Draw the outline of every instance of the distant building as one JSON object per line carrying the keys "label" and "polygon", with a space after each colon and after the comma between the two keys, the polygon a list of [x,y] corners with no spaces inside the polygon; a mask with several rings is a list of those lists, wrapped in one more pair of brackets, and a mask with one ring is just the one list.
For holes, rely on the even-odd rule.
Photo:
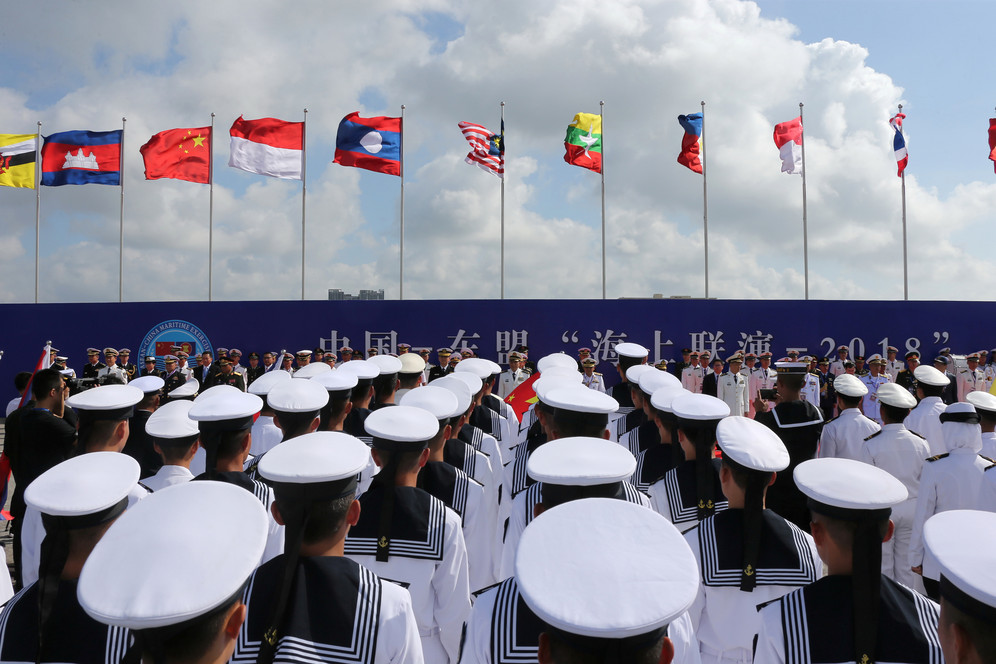
{"label": "distant building", "polygon": [[358,295],[354,295],[344,292],[340,289],[328,289],[328,300],[333,301],[368,300],[384,300],[384,289],[377,290],[361,289]]}

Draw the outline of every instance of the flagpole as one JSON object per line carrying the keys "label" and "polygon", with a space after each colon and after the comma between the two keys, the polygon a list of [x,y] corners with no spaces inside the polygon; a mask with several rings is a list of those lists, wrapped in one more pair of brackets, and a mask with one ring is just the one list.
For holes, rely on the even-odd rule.
{"label": "flagpole", "polygon": [[801,139],[802,155],[802,192],[803,214],[803,232],[804,254],[804,270],[805,300],[809,299],[808,251],[808,234],[807,211],[806,173],[805,158],[805,135],[803,117],[803,103],[799,102],[800,114],[800,121],[802,133]]}
{"label": "flagpole", "polygon": [[705,102],[701,100],[702,130],[701,163],[702,167],[703,183],[703,209],[704,231],[704,264],[705,298],[709,299],[709,261],[708,238],[708,221],[706,167],[706,163]]}
{"label": "flagpole", "polygon": [[400,191],[400,251],[399,274],[399,301],[404,299],[403,291],[404,257],[404,206],[405,202],[404,185],[404,113],[406,107],[403,103],[401,106],[401,119],[400,156],[400,174],[401,178]]}
{"label": "flagpole", "polygon": [[[501,178],[500,187],[500,296],[503,300],[505,296],[504,281],[504,263],[505,241],[505,182],[503,173]],[[502,139],[501,151],[504,152],[504,140],[503,133],[504,113],[505,101],[500,101],[501,115],[501,125]],[[504,168],[504,158],[502,162]]]}
{"label": "flagpole", "polygon": [[305,300],[305,262],[306,232],[305,218],[306,186],[306,126],[308,109],[304,107],[304,120],[302,126],[302,227],[302,246],[301,287],[301,299]]}
{"label": "flagpole", "polygon": [[120,186],[120,208],[119,231],[119,302],[123,301],[123,223],[125,184],[124,158],[125,150],[125,128],[126,118],[122,116],[122,130],[120,150],[119,178]]}
{"label": "flagpole", "polygon": [[212,301],[212,270],[213,248],[213,148],[215,117],[215,113],[211,112],[211,130],[209,140],[209,243],[208,289],[208,300]]}
{"label": "flagpole", "polygon": [[602,300],[606,299],[606,247],[605,242],[606,230],[605,207],[605,181],[604,172],[605,168],[604,149],[604,121],[603,117],[604,111],[604,101],[600,101],[600,121],[602,124],[602,133],[601,140],[602,144],[601,189],[601,202],[602,224],[601,232],[602,246]]}
{"label": "flagpole", "polygon": [[[908,256],[907,233],[906,193],[905,182],[905,168],[901,176],[902,212],[903,246],[903,259],[904,281],[904,300],[908,300]],[[902,111],[902,104],[898,104],[900,114]]]}
{"label": "flagpole", "polygon": [[36,237],[35,256],[36,260],[35,269],[35,293],[34,301],[38,304],[39,298],[39,277],[40,213],[41,167],[41,128],[42,124],[39,120],[37,127],[35,173],[36,205]]}

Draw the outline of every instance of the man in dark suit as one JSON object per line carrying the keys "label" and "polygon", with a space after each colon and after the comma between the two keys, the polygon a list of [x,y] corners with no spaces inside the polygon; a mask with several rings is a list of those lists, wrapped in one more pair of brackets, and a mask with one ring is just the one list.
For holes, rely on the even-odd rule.
{"label": "man in dark suit", "polygon": [[265,372],[266,367],[259,364],[260,356],[258,352],[253,351],[249,353],[248,358],[249,365],[246,369],[245,374],[246,382],[247,386],[259,377]]}
{"label": "man in dark suit", "polygon": [[708,373],[703,379],[702,388],[702,393],[710,396],[717,397],[718,391],[718,380],[723,372],[723,360],[717,357],[712,363],[712,372]]}
{"label": "man in dark suit", "polygon": [[206,350],[201,354],[200,365],[194,368],[193,373],[194,377],[198,380],[202,391],[213,385],[212,380],[214,375],[217,371],[211,351]]}
{"label": "man in dark suit", "polygon": [[943,389],[941,398],[944,403],[949,405],[958,401],[957,394],[957,383],[955,375],[951,371],[951,358],[945,355],[939,355],[934,361],[934,367],[943,373],[949,380],[949,385]]}

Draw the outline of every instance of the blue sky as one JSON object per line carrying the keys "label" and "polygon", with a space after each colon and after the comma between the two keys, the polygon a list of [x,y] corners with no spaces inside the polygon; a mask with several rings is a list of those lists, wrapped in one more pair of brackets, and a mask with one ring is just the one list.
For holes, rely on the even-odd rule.
{"label": "blue sky", "polygon": [[[356,9],[310,0],[275,22],[263,3],[184,1],[148,7],[117,0],[94,12],[78,3],[58,1],[43,27],[30,7],[11,7],[0,33],[13,58],[0,88],[0,132],[28,132],[42,119],[44,134],[69,129],[112,130],[127,115],[124,298],[133,301],[207,298],[207,186],[172,181],[144,181],[138,148],[152,133],[173,127],[205,125],[216,111],[213,296],[223,299],[278,299],[300,297],[300,183],[265,178],[227,168],[227,128],[238,115],[299,120],[308,106],[308,298],[323,298],[328,288],[384,288],[389,298],[398,296],[398,178],[332,165],[335,129],[344,114],[397,115],[406,103],[406,298],[498,297],[498,179],[462,162],[467,147],[455,124],[463,119],[498,128],[500,100],[507,101],[506,296],[595,298],[601,294],[599,176],[562,162],[564,129],[576,113],[605,107],[608,297],[703,295],[701,179],[674,163],[682,135],[675,118],[707,101],[710,200],[710,296],[724,298],[802,298],[801,209],[799,179],[780,174],[770,126],[797,115],[799,100],[806,103],[811,298],[873,299],[902,297],[899,189],[887,120],[901,100],[908,116],[911,297],[941,299],[975,281],[980,299],[995,291],[996,271],[985,241],[996,204],[996,177],[987,158],[986,129],[996,103],[984,45],[996,10],[989,2],[903,2],[691,0],[687,2],[527,2],[475,6],[450,0],[380,1]],[[118,188],[91,186],[42,190],[41,301],[117,300]],[[34,292],[34,192],[4,189],[0,193],[0,302],[32,301]]]}

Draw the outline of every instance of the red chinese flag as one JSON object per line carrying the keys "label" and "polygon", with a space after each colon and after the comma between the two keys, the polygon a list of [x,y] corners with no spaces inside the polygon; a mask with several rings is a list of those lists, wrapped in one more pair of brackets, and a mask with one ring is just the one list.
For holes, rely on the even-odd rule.
{"label": "red chinese flag", "polygon": [[990,154],[988,158],[994,162],[994,170],[996,170],[996,118],[990,118],[989,137]]}
{"label": "red chinese flag", "polygon": [[180,128],[163,131],[153,136],[140,150],[144,158],[146,179],[151,180],[163,178],[169,178],[208,184],[210,172],[210,127]]}
{"label": "red chinese flag", "polygon": [[523,415],[529,408],[531,404],[537,401],[535,390],[533,388],[533,384],[541,374],[537,372],[531,375],[528,379],[519,385],[505,398],[505,402],[512,407],[520,421]]}

